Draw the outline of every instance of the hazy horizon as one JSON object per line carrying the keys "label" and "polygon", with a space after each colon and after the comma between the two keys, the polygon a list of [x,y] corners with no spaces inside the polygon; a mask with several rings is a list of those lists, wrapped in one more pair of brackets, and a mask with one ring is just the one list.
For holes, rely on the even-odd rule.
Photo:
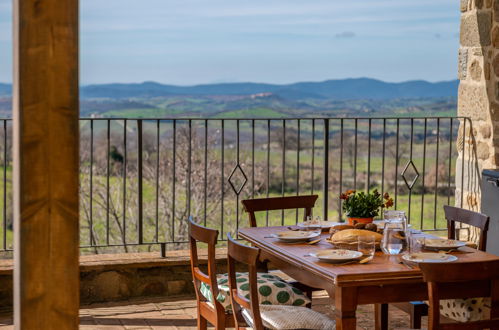
{"label": "hazy horizon", "polygon": [[[80,0],[80,85],[111,83],[136,83],[151,81],[172,85],[187,86],[218,83],[247,82],[282,84],[307,81],[318,81],[365,77],[390,82],[421,80],[435,82],[455,80],[457,76],[457,59],[459,24],[459,3],[441,0],[384,0],[373,2],[369,0],[355,0],[348,2],[281,0],[271,2],[256,0],[250,3],[239,0],[147,0],[139,2],[131,0]],[[0,0],[0,80],[9,84],[12,80],[12,0]]]}

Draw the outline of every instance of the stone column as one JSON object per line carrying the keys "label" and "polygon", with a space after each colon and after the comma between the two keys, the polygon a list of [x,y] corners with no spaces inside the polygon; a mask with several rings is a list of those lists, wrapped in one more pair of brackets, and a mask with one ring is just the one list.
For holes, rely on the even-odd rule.
{"label": "stone column", "polygon": [[480,210],[480,174],[482,169],[489,168],[497,168],[499,164],[499,24],[499,0],[460,0],[461,17],[458,77],[460,81],[458,97],[458,115],[471,118],[471,122],[462,120],[457,141],[459,156],[457,161],[456,190],[456,205],[478,211]]}
{"label": "stone column", "polygon": [[79,289],[79,195],[78,191],[79,177],[79,122],[78,87],[78,0],[14,0],[14,92],[13,116],[14,130],[14,220],[15,226],[14,267],[14,320],[16,329],[78,329]]}

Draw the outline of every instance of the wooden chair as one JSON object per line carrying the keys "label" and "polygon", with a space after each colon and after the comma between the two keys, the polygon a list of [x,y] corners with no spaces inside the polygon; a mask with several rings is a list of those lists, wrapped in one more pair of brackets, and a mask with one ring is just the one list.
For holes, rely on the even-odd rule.
{"label": "wooden chair", "polygon": [[[305,221],[307,217],[312,215],[312,210],[319,195],[302,195],[300,196],[274,197],[270,198],[252,199],[243,200],[242,203],[244,210],[248,213],[249,219],[250,227],[257,227],[255,212],[278,210],[300,209],[304,209],[304,213],[303,220]],[[291,279],[287,281],[289,283],[306,293],[311,300],[313,291],[318,291],[319,289],[312,288],[296,281]],[[258,271],[268,271],[266,264],[258,263]]]}
{"label": "wooden chair", "polygon": [[[279,324],[281,319],[290,322],[295,322],[294,319],[307,325],[302,327],[296,323],[297,329],[304,328],[313,329],[314,323],[316,329],[330,329],[334,328],[334,321],[319,313],[305,307],[285,306],[259,305],[259,297],[257,289],[257,267],[260,251],[258,248],[243,245],[235,241],[228,233],[228,269],[230,294],[235,326],[236,329],[242,329],[248,326],[256,330],[271,329],[281,329],[276,325],[270,326],[268,324],[264,327],[265,323]],[[248,268],[249,298],[241,295],[238,291],[236,279],[236,264],[240,264],[244,265]],[[277,320],[271,320],[272,313],[266,315],[263,320],[261,312],[265,313],[266,308],[279,309],[276,314],[274,310],[273,316],[277,316]],[[317,323],[321,323],[321,326],[317,327]]]}
{"label": "wooden chair", "polygon": [[[216,299],[219,293],[216,276],[215,253],[215,247],[217,243],[218,231],[201,226],[197,224],[190,217],[189,222],[190,254],[191,260],[191,269],[197,300],[197,314],[198,329],[207,329],[207,322],[210,322],[217,329],[224,329],[234,327],[234,319]],[[197,246],[197,242],[201,242],[206,244],[208,249],[208,264],[207,270],[208,274],[205,274],[199,267],[199,263]],[[206,283],[210,288],[211,294],[213,298],[214,302],[209,302],[200,291],[201,283]]]}
{"label": "wooden chair", "polygon": [[250,227],[257,227],[255,212],[277,210],[300,209],[304,209],[304,220],[312,214],[312,210],[319,195],[304,195],[302,196],[274,197],[272,198],[252,199],[244,200],[242,202],[244,210],[248,212]]}
{"label": "wooden chair", "polygon": [[[483,214],[460,208],[446,205],[444,208],[445,217],[447,221],[448,235],[448,239],[456,239],[456,223],[462,223],[480,229],[480,235],[478,245],[478,250],[485,251],[486,247],[488,227],[490,218]],[[425,302],[418,301],[410,302],[392,304],[410,315],[410,320],[411,328],[416,329],[421,329],[421,318],[428,315],[428,306]],[[382,329],[387,329],[388,311],[388,306],[384,306],[381,306],[381,310],[377,312],[377,317],[381,319]]]}
{"label": "wooden chair", "polygon": [[[482,262],[452,263],[438,264],[440,263],[423,263],[419,265],[422,271],[428,286],[429,306],[429,320],[428,324],[429,330],[489,329],[499,329],[499,260]],[[442,292],[455,292],[457,296],[460,290],[452,289],[451,285],[457,284],[468,288],[473,287],[480,291],[487,290],[488,294],[482,296],[491,298],[491,304],[490,319],[461,323],[441,323],[440,310],[440,301]],[[465,298],[456,296],[455,298]]]}

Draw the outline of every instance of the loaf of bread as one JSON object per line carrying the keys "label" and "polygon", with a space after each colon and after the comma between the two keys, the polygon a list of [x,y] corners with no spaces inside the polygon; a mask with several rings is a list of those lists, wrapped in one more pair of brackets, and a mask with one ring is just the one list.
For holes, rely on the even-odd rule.
{"label": "loaf of bread", "polygon": [[342,230],[335,233],[331,235],[330,241],[333,243],[357,243],[358,237],[367,236],[373,236],[377,244],[381,242],[383,236],[380,234],[372,231],[361,229],[345,229],[347,230]]}

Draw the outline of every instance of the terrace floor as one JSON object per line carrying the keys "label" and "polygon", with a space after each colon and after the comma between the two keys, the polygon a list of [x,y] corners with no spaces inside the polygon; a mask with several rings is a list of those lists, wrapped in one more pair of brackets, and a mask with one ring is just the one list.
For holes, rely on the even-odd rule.
{"label": "terrace floor", "polygon": [[[191,297],[181,297],[176,299],[152,298],[116,303],[95,304],[88,306],[83,306],[80,312],[80,329],[112,330],[126,329],[196,329],[196,301]],[[359,308],[357,314],[357,329],[366,330],[374,329],[373,305],[366,305]],[[333,317],[333,309],[329,304],[329,300],[325,292],[314,292],[313,309]],[[408,315],[393,308],[390,311],[390,322],[389,329],[408,329],[409,325]],[[0,314],[0,330],[13,329],[11,314]]]}

